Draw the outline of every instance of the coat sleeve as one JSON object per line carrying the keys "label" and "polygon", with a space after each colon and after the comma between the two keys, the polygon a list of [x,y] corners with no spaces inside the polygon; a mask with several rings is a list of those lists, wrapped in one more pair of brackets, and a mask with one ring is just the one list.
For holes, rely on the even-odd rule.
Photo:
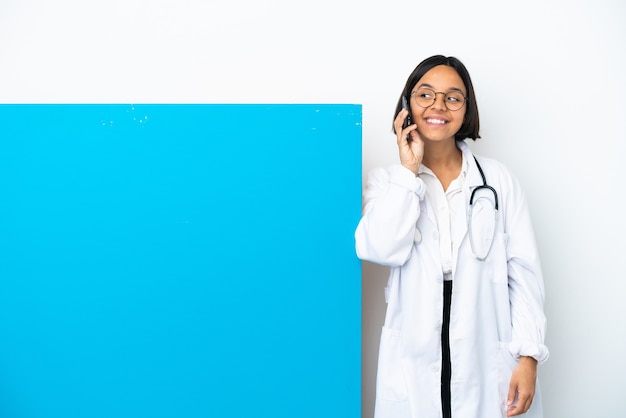
{"label": "coat sleeve", "polygon": [[364,193],[363,215],[355,231],[356,251],[359,258],[376,263],[394,267],[403,265],[409,258],[414,240],[416,223],[420,213],[420,201],[424,198],[425,186],[422,180],[405,167],[398,165],[388,169],[379,168],[374,170],[369,174]]}
{"label": "coat sleeve", "polygon": [[525,194],[515,178],[509,177],[509,183],[505,187],[512,192],[508,194],[503,203],[506,212],[505,217],[505,230],[508,234],[507,251],[508,282],[512,325],[512,339],[508,349],[517,357],[522,356],[529,356],[534,358],[540,363],[546,361],[549,355],[548,349],[544,344],[546,325],[546,318],[544,312],[544,285],[539,256]]}

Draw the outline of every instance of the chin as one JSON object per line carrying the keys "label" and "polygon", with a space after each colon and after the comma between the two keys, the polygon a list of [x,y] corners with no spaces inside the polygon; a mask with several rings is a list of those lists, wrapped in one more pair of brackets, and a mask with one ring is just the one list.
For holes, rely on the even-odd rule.
{"label": "chin", "polygon": [[421,136],[425,142],[434,142],[432,143],[441,142],[451,141],[455,142],[455,135],[438,134],[439,135],[421,135]]}

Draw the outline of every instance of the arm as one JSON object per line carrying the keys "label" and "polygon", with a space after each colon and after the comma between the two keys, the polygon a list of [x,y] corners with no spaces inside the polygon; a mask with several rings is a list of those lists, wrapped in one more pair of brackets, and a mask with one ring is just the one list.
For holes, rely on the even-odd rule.
{"label": "arm", "polygon": [[419,201],[424,198],[425,186],[422,180],[417,177],[424,152],[424,144],[414,124],[402,129],[402,125],[409,113],[405,108],[399,112],[394,121],[394,129],[396,133],[401,166],[397,166],[388,171],[380,169],[372,172],[368,178],[364,198],[363,216],[355,232],[357,255],[362,259],[389,266],[401,266],[408,260],[413,246],[416,224],[420,211]]}
{"label": "arm", "polygon": [[525,195],[514,178],[508,186],[513,191],[505,203],[508,212],[505,221],[505,227],[509,235],[507,246],[508,262],[508,276],[512,329],[512,338],[509,348],[514,355],[519,358],[519,362],[512,375],[509,387],[507,416],[515,416],[527,412],[534,398],[537,375],[537,365],[547,360],[549,353],[544,343],[546,320],[543,308],[544,300],[544,284],[532,226]]}
{"label": "arm", "polygon": [[399,266],[405,263],[410,255],[414,240],[416,223],[420,213],[420,200],[424,197],[425,187],[423,181],[417,177],[409,170],[402,166],[395,166],[388,171],[383,169],[374,170],[369,175],[364,195],[364,204],[363,215],[357,227],[355,235],[357,256],[362,259],[389,266]]}
{"label": "arm", "polygon": [[524,356],[533,357],[540,364],[547,360],[549,353],[547,348],[544,344],[546,324],[546,320],[544,312],[544,285],[539,258],[529,213],[524,194],[518,191],[515,202],[505,202],[511,212],[507,215],[506,226],[509,237],[507,244],[508,264],[508,280],[512,327],[512,338],[509,349],[517,357]]}

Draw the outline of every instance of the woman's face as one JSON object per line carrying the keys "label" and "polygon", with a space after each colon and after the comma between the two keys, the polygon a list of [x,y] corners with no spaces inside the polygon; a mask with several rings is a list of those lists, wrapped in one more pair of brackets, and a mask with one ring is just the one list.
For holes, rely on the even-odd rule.
{"label": "woman's face", "polygon": [[[424,141],[431,141],[435,142],[454,139],[455,134],[459,131],[463,123],[466,110],[466,104],[456,111],[452,111],[447,108],[445,102],[445,93],[459,92],[466,98],[467,92],[461,78],[454,68],[444,65],[439,65],[428,71],[417,83],[412,90],[410,103],[413,121],[417,126],[417,130]],[[417,103],[415,91],[429,91],[421,89],[429,89],[435,93],[436,98],[434,103],[427,107],[422,107]]]}

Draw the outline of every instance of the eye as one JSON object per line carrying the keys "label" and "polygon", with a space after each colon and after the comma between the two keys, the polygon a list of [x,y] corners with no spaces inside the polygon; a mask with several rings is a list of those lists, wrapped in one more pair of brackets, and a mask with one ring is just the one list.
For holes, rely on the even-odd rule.
{"label": "eye", "polygon": [[425,99],[432,99],[433,95],[434,96],[433,92],[421,90],[417,92],[417,97]]}
{"label": "eye", "polygon": [[456,92],[451,92],[453,93],[448,93],[446,96],[446,100],[451,103],[459,103],[464,101],[465,100],[464,96],[460,93]]}

